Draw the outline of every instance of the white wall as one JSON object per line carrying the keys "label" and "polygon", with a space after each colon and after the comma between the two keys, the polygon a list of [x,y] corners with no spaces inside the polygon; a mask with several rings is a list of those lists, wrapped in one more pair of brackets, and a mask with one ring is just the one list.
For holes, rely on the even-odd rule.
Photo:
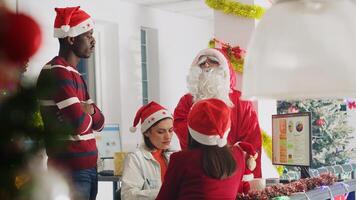
{"label": "white wall", "polygon": [[[30,62],[28,77],[37,77],[43,65],[58,53],[59,46],[57,40],[52,37],[55,14],[54,7],[59,7],[80,5],[85,10],[97,21],[99,30],[110,29],[111,38],[105,37],[99,31],[101,44],[100,53],[102,80],[101,84],[102,90],[102,107],[107,123],[119,123],[123,139],[123,149],[128,150],[133,150],[141,139],[141,135],[129,133],[128,129],[131,125],[135,113],[141,104],[141,82],[140,53],[140,26],[158,29],[159,57],[159,79],[161,84],[159,90],[161,103],[173,112],[174,108],[180,97],[186,90],[185,78],[192,60],[196,53],[201,49],[207,47],[208,42],[212,35],[212,22],[208,21],[140,6],[125,2],[114,0],[99,1],[91,0],[55,1],[19,0],[19,10],[31,14],[41,25],[43,33],[43,45],[39,52]],[[117,25],[118,29],[116,35],[113,25]]]}

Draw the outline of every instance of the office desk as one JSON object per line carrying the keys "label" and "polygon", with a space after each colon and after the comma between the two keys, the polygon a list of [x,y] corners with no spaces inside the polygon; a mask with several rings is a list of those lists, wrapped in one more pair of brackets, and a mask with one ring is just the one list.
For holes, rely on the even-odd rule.
{"label": "office desk", "polygon": [[107,182],[113,182],[113,200],[117,200],[118,199],[116,195],[116,193],[117,189],[121,187],[121,176],[106,176],[98,175],[98,181]]}

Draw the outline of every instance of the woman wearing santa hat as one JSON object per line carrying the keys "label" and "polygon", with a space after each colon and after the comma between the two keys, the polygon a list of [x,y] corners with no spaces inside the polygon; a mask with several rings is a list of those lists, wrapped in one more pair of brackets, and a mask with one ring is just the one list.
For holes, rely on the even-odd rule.
{"label": "woman wearing santa hat", "polygon": [[137,112],[134,121],[134,126],[129,130],[134,133],[140,120],[141,122],[141,131],[144,138],[144,142],[137,151],[129,154],[126,157],[123,171],[121,193],[121,199],[125,200],[148,199],[155,199],[163,182],[163,178],[166,172],[168,160],[170,154],[169,149],[173,133],[173,116],[164,108],[155,102],[150,102],[150,103],[140,108]]}
{"label": "woman wearing santa hat", "polygon": [[238,146],[231,147],[227,146],[227,136],[230,130],[231,124],[230,115],[231,109],[220,99],[211,99],[201,100],[194,104],[188,115],[187,121],[189,132],[188,150],[181,151],[171,155],[170,162],[165,177],[164,182],[158,195],[156,200],[172,200],[177,199],[192,200],[207,199],[211,200],[224,199],[235,199],[245,168],[244,154]]}

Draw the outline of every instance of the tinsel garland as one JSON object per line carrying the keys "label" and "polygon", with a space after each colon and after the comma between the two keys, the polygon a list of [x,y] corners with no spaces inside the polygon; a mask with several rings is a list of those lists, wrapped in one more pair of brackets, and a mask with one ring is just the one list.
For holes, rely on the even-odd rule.
{"label": "tinsel garland", "polygon": [[[262,144],[263,148],[265,151],[268,157],[268,158],[272,160],[272,140],[271,136],[268,135],[265,131],[261,131],[262,133]],[[284,168],[283,166],[275,166],[277,170],[279,175],[281,176],[283,174]]]}
{"label": "tinsel garland", "polygon": [[317,177],[308,178],[299,180],[288,184],[278,184],[271,186],[267,187],[263,190],[261,191],[253,190],[251,191],[247,194],[238,194],[236,199],[239,200],[266,200],[278,197],[289,196],[290,196],[294,193],[300,192],[304,192],[315,189],[315,188],[319,187],[332,185],[338,179],[333,174],[329,173],[325,173]]}
{"label": "tinsel garland", "polygon": [[242,73],[243,71],[243,67],[245,54],[245,50],[243,49],[239,46],[235,46],[233,47],[229,44],[215,38],[213,38],[213,39],[209,41],[209,48],[216,48],[217,46],[218,45],[222,52],[223,51],[225,53],[229,60],[232,65],[233,70],[236,72]]}
{"label": "tinsel garland", "polygon": [[256,19],[260,19],[263,15],[265,11],[263,7],[255,5],[249,5],[238,2],[231,0],[205,0],[206,5],[213,9],[221,11],[226,14],[231,14],[236,16],[249,18]]}

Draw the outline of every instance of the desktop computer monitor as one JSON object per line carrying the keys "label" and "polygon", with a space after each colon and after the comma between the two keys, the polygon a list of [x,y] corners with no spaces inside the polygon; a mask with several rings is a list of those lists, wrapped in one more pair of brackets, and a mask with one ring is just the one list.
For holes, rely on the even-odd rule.
{"label": "desktop computer monitor", "polygon": [[312,159],[311,136],[311,114],[307,112],[303,113],[282,114],[272,115],[272,163],[275,165],[298,166],[302,168],[308,168],[311,164]]}

